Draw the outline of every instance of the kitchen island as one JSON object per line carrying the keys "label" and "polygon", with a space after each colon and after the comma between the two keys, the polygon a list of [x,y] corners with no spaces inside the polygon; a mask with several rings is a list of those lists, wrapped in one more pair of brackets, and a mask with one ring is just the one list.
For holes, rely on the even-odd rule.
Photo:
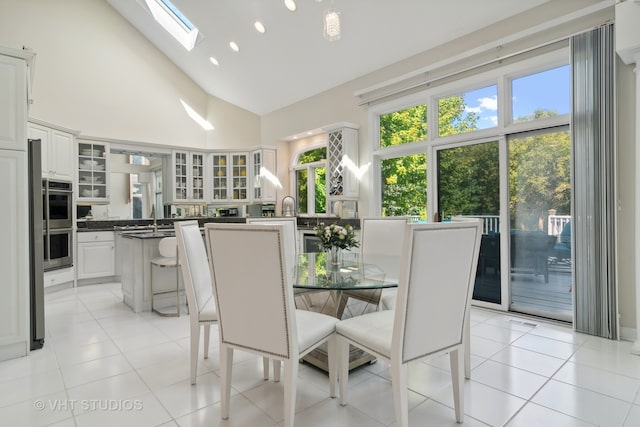
{"label": "kitchen island", "polygon": [[[158,226],[154,228],[153,223],[143,224],[119,224],[116,229],[116,254],[117,264],[116,273],[120,276],[124,303],[131,308],[134,312],[151,311],[151,260],[159,255],[158,243],[162,238],[175,236],[173,225],[174,219],[169,220],[163,220],[162,224],[158,220]],[[176,302],[175,294],[168,291],[176,290],[176,275],[174,269],[157,269],[155,273],[154,294],[162,293],[154,297],[154,307],[158,309],[174,307]],[[245,222],[245,218],[237,217],[233,218],[196,218],[202,228],[206,222]],[[180,298],[181,304],[185,304],[185,296],[183,292]],[[180,273],[180,288],[183,289]],[[165,291],[170,293],[161,294]]]}
{"label": "kitchen island", "polygon": [[[122,233],[122,237],[118,249],[118,258],[121,264],[119,270],[122,286],[123,300],[134,312],[151,311],[151,260],[159,255],[158,245],[160,240],[165,237],[175,236],[173,230],[153,232]],[[156,274],[154,288],[155,292],[169,291],[176,288],[176,276],[172,270],[171,274],[167,272]],[[175,295],[170,297],[166,295],[157,295],[154,305],[160,307],[167,305],[175,304]],[[183,304],[184,295],[180,299]]]}

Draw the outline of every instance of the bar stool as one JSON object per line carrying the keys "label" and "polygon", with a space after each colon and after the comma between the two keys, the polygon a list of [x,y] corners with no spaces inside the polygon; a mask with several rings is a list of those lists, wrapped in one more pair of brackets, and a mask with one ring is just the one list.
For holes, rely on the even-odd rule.
{"label": "bar stool", "polygon": [[[159,242],[159,248],[160,256],[151,259],[151,310],[162,316],[180,316],[180,303],[179,299],[180,295],[180,272],[177,251],[177,242],[175,237],[164,237]],[[175,269],[176,279],[176,289],[172,290],[156,292],[154,289],[155,282],[154,277],[154,272],[155,268],[171,268]],[[176,296],[176,312],[165,312],[157,310],[154,306],[154,296],[175,292]]]}

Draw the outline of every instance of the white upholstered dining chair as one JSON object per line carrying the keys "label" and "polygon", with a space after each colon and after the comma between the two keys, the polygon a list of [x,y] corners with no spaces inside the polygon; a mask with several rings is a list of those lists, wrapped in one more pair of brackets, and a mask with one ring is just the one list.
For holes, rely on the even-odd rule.
{"label": "white upholstered dining chair", "polygon": [[[395,217],[391,216],[379,217],[365,217],[361,219],[361,241],[360,248],[361,254],[365,262],[369,259],[374,259],[374,263],[380,266],[385,273],[385,280],[397,282],[399,275],[400,266],[398,262],[400,260],[399,256],[402,252],[405,230],[410,217],[402,216]],[[395,305],[396,293],[396,289],[384,289],[381,294],[379,304],[379,309],[393,309]],[[391,258],[385,259],[385,255],[391,255]]]}
{"label": "white upholstered dining chair", "polygon": [[[292,281],[294,276],[298,253],[297,246],[297,217],[249,217],[245,220],[247,224],[283,225],[285,255],[286,261],[286,270],[290,275],[290,281]],[[274,371],[274,381],[278,382],[280,379],[280,362],[273,359]],[[268,377],[269,367],[268,358],[264,362],[264,375]]]}
{"label": "white upholstered dining chair", "polygon": [[[190,323],[190,373],[191,384],[195,384],[197,375],[197,362],[199,350],[200,326],[204,326],[204,359],[208,358],[210,333],[210,328],[218,319],[205,244],[197,221],[175,221],[174,226],[178,248],[178,252],[189,309]],[[265,367],[264,378],[268,379],[269,369],[268,365],[269,359],[265,357],[264,362]]]}
{"label": "white upholstered dining chair", "polygon": [[[294,309],[293,289],[286,271],[283,225],[214,224],[209,222],[204,228],[213,279],[219,320],[221,395],[221,415],[223,419],[229,418],[231,383],[234,348],[282,361],[284,365],[284,427],[293,427],[294,420],[299,359],[324,342],[328,345],[330,395],[334,398],[336,389],[336,368],[334,343],[336,318],[319,313]],[[248,261],[252,267],[247,268]]]}
{"label": "white upholstered dining chair", "polygon": [[390,363],[390,368],[397,427],[408,427],[407,363],[449,353],[453,386],[455,417],[457,422],[462,422],[464,413],[464,378],[463,371],[464,331],[474,283],[482,231],[480,221],[446,223],[414,224],[408,226],[405,238],[396,304],[395,310],[383,310],[343,320],[336,325],[339,364],[340,404],[347,404],[349,343]]}

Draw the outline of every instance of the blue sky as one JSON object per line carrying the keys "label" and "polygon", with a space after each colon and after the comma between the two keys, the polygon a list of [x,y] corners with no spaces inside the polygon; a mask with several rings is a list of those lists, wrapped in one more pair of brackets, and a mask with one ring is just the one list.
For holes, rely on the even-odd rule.
{"label": "blue sky", "polygon": [[[516,118],[529,115],[537,109],[554,110],[560,114],[566,114],[570,112],[570,69],[568,65],[514,80],[512,85],[513,117]],[[480,118],[477,124],[480,130],[497,126],[497,85],[487,87],[465,93],[466,111],[477,113]]]}

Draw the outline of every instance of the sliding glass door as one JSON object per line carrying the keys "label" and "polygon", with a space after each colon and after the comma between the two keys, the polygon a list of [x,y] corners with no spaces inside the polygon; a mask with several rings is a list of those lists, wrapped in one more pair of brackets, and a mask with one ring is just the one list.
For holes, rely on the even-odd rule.
{"label": "sliding glass door", "polygon": [[437,173],[438,217],[445,222],[453,216],[475,217],[483,219],[483,230],[478,267],[473,295],[473,300],[502,305],[503,292],[501,276],[500,235],[500,190],[499,141],[486,142],[441,149],[436,152]]}
{"label": "sliding glass door", "polygon": [[572,290],[573,278],[571,236],[571,166],[570,139],[568,127],[563,129],[542,131],[510,137],[508,141],[509,163],[510,268],[511,295],[510,310],[517,311],[572,322],[573,315]]}

